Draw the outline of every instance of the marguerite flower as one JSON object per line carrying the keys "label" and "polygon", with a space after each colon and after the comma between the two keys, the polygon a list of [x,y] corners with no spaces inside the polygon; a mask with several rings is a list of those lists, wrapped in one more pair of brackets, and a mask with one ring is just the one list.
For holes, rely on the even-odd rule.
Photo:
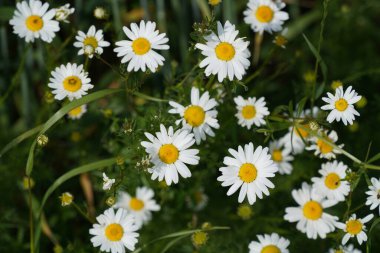
{"label": "marguerite flower", "polygon": [[117,181],[114,179],[108,178],[108,177],[105,173],[101,174],[103,175],[103,190],[109,190],[113,187],[111,186]]}
{"label": "marguerite flower", "polygon": [[236,106],[238,112],[234,115],[238,118],[238,124],[249,129],[250,129],[253,124],[258,127],[267,124],[263,118],[269,114],[268,108],[266,106],[265,98],[263,97],[256,99],[256,97],[249,97],[245,99],[241,96],[234,98]]}
{"label": "marguerite flower", "polygon": [[338,202],[326,199],[325,199],[320,195],[316,194],[312,187],[306,183],[303,183],[301,189],[292,191],[292,196],[299,206],[297,207],[289,207],[285,209],[286,215],[285,213],[284,219],[290,222],[297,222],[297,229],[303,233],[306,233],[307,237],[311,239],[317,239],[317,237],[325,238],[327,233],[335,231],[335,224],[339,218],[324,212],[324,209],[333,206]]}
{"label": "marguerite flower", "polygon": [[10,21],[10,23],[13,27],[13,32],[21,38],[25,38],[25,42],[34,42],[34,38],[40,38],[44,41],[50,43],[55,36],[55,33],[60,30],[58,21],[53,20],[55,13],[55,9],[48,10],[50,4],[46,3],[42,4],[42,2],[37,0],[29,0],[29,4],[26,0],[19,3],[17,3],[13,18]]}
{"label": "marguerite flower", "polygon": [[334,249],[330,249],[328,253],[362,253],[362,251],[357,249],[355,249],[353,244],[350,244],[346,246],[339,246],[339,248]]}
{"label": "marguerite flower", "polygon": [[68,63],[66,66],[62,65],[51,72],[52,77],[48,80],[51,82],[47,85],[54,90],[51,92],[55,95],[55,99],[60,100],[64,99],[66,97],[70,100],[81,98],[84,95],[86,95],[88,90],[93,88],[94,86],[90,84],[91,80],[88,76],[88,73],[83,70],[83,65],[80,65]]}
{"label": "marguerite flower", "polygon": [[169,113],[175,114],[179,114],[182,118],[176,121],[177,126],[182,122],[183,128],[193,132],[195,137],[196,143],[200,144],[202,140],[206,140],[206,135],[215,136],[215,134],[212,129],[213,128],[218,129],[219,127],[218,121],[216,118],[218,113],[215,109],[218,103],[212,97],[211,100],[209,94],[207,91],[200,96],[198,87],[193,87],[191,91],[191,104],[185,107],[173,101],[168,102],[174,108],[169,110]]}
{"label": "marguerite flower", "polygon": [[84,114],[85,112],[86,114],[87,109],[87,105],[85,104],[80,106],[79,106],[75,108],[68,112],[68,118],[72,119],[73,120],[80,119]]}
{"label": "marguerite flower", "polygon": [[269,148],[272,159],[277,165],[280,174],[291,174],[291,173],[293,169],[291,162],[294,158],[291,154],[291,150],[285,147],[284,146],[280,141],[273,141],[269,144]]}
{"label": "marguerite flower", "polygon": [[[340,154],[342,152],[341,151],[335,148],[328,143],[322,139],[317,137],[314,137],[310,140],[314,143],[305,149],[309,150],[315,150],[314,154],[317,156],[319,155],[320,158],[333,159],[331,158],[335,159],[336,158],[336,154]],[[329,134],[327,130],[325,131],[320,131],[320,135],[324,138],[328,140],[330,142],[334,144],[338,139],[337,133],[333,130],[331,130]],[[341,144],[340,145],[336,145],[340,148],[341,148],[345,145]]]}
{"label": "marguerite flower", "polygon": [[287,253],[290,251],[286,248],[290,245],[290,241],[283,237],[280,237],[277,233],[273,233],[271,234],[257,235],[258,241],[252,241],[249,245],[249,253]]}
{"label": "marguerite flower", "polygon": [[248,8],[244,12],[245,17],[244,20],[247,24],[251,25],[251,28],[256,32],[262,33],[265,31],[272,33],[272,31],[277,32],[282,30],[282,26],[285,21],[289,19],[288,13],[284,11],[280,11],[286,6],[282,1],[262,0],[250,0],[247,5]]}
{"label": "marguerite flower", "polygon": [[226,156],[223,163],[228,167],[222,167],[218,170],[223,174],[216,179],[221,182],[223,187],[231,186],[226,194],[229,196],[236,192],[240,187],[238,202],[242,203],[247,196],[248,201],[251,205],[256,202],[256,196],[261,199],[263,198],[263,194],[269,196],[269,192],[268,188],[274,188],[274,185],[268,178],[274,177],[278,169],[275,163],[271,159],[271,157],[268,153],[268,148],[263,148],[262,146],[258,146],[255,151],[253,144],[249,143],[243,147],[239,145],[238,150],[230,149],[228,151],[233,157]]}
{"label": "marguerite flower", "polygon": [[55,9],[55,18],[57,21],[61,21],[67,23],[68,23],[67,17],[68,18],[73,12],[74,14],[75,9],[74,8],[70,8],[70,4],[69,3]]}
{"label": "marguerite flower", "polygon": [[140,235],[136,232],[138,228],[135,222],[135,218],[132,214],[128,214],[124,209],[120,208],[115,212],[113,208],[108,208],[104,213],[100,215],[96,218],[98,223],[94,224],[93,227],[89,231],[90,235],[94,235],[92,236],[91,241],[94,247],[100,247],[101,251],[116,253],[126,253],[125,248],[131,251],[135,250],[135,245],[138,241],[137,237]]}
{"label": "marguerite flower", "polygon": [[194,46],[202,51],[202,55],[207,56],[199,65],[200,69],[206,67],[205,72],[206,76],[211,76],[209,74],[218,75],[218,81],[221,82],[227,77],[231,82],[235,77],[240,81],[250,65],[250,61],[247,59],[250,57],[250,53],[248,49],[249,42],[244,40],[243,38],[236,38],[239,32],[240,31],[235,30],[235,25],[232,25],[228,20],[224,26],[219,22],[217,24],[217,35],[213,32],[209,35],[205,37],[206,44],[198,43]]}
{"label": "marguerite flower", "polygon": [[315,177],[311,179],[313,182],[313,188],[315,189],[316,193],[328,198],[329,199],[339,201],[344,201],[346,196],[350,193],[350,186],[349,182],[345,180],[346,174],[347,166],[341,162],[333,161],[334,162],[329,162],[322,164],[322,169],[318,171],[323,177]]}
{"label": "marguerite flower", "polygon": [[118,58],[122,56],[121,63],[129,62],[127,69],[128,72],[141,70],[145,72],[147,66],[151,72],[155,72],[158,66],[162,66],[165,59],[154,50],[168,50],[169,46],[166,44],[168,40],[165,33],[159,34],[159,31],[154,29],[156,28],[156,23],[150,21],[146,22],[142,20],[139,27],[136,23],[131,23],[131,30],[124,26],[123,29],[124,32],[130,40],[125,40],[116,42],[116,47],[113,51],[117,53]]}
{"label": "marguerite flower", "polygon": [[145,136],[150,140],[141,142],[141,144],[150,156],[153,167],[147,170],[152,174],[152,181],[158,178],[159,182],[165,179],[167,185],[171,185],[172,181],[176,184],[179,180],[178,173],[184,178],[191,177],[191,172],[185,164],[197,165],[199,162],[198,149],[189,149],[195,142],[194,135],[186,130],[181,129],[174,132],[173,127],[169,127],[168,130],[161,123],[160,128],[160,132],[156,132],[156,137],[149,133],[145,133]]}
{"label": "marguerite flower", "polygon": [[360,218],[356,218],[356,214],[352,214],[348,221],[347,220],[345,224],[341,223],[337,223],[336,226],[346,232],[342,239],[342,245],[345,245],[350,238],[355,237],[356,237],[359,244],[360,246],[363,242],[367,241],[368,238],[365,232],[366,232],[366,227],[364,224],[370,221],[374,216],[373,214],[368,214],[365,218],[361,219]]}
{"label": "marguerite flower", "polygon": [[122,208],[127,210],[135,216],[136,224],[140,229],[143,224],[147,224],[151,219],[153,211],[159,211],[160,207],[154,199],[154,192],[152,189],[145,187],[138,187],[136,190],[136,196],[133,197],[126,192],[120,191],[119,194],[118,200],[114,207],[117,208]]}
{"label": "marguerite flower", "polygon": [[339,86],[335,91],[335,96],[329,92],[327,94],[328,97],[323,97],[322,100],[329,104],[320,107],[323,110],[331,110],[327,118],[328,123],[332,123],[335,119],[338,123],[341,119],[345,125],[349,124],[352,125],[355,119],[355,115],[360,117],[360,115],[355,109],[353,105],[354,104],[359,101],[362,97],[358,95],[358,93],[354,91],[350,85],[344,93],[343,86]]}
{"label": "marguerite flower", "polygon": [[370,206],[370,210],[372,210],[376,208],[377,207],[379,207],[379,216],[380,214],[380,178],[379,180],[375,178],[371,178],[371,184],[373,184],[369,186],[369,191],[366,192],[367,195],[369,195],[365,204],[369,206]]}
{"label": "marguerite flower", "polygon": [[85,54],[89,56],[89,58],[92,58],[94,54],[99,54],[100,56],[103,52],[103,47],[107,47],[111,44],[103,39],[103,32],[101,29],[97,31],[94,25],[92,25],[89,29],[86,35],[83,31],[78,31],[78,35],[76,36],[76,40],[77,40],[74,44],[75,47],[80,48],[78,55],[82,55]]}

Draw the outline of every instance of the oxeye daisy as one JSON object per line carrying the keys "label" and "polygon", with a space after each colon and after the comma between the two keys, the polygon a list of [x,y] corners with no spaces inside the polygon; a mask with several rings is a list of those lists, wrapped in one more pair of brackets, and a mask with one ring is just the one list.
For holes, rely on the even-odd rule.
{"label": "oxeye daisy", "polygon": [[61,21],[67,23],[69,23],[67,19],[73,12],[74,14],[75,9],[74,8],[70,8],[70,4],[69,3],[55,9],[55,18],[57,21]]}
{"label": "oxeye daisy", "polygon": [[283,237],[280,237],[277,233],[273,233],[271,234],[257,235],[258,241],[259,242],[255,241],[250,242],[249,247],[249,253],[287,253],[290,251],[286,248],[290,245],[290,241]]}
{"label": "oxeye daisy", "polygon": [[367,195],[369,195],[365,204],[369,206],[370,206],[370,210],[374,210],[377,207],[379,207],[379,216],[380,214],[380,178],[379,180],[375,178],[371,178],[371,184],[373,184],[369,186],[369,191],[366,192]]}
{"label": "oxeye daisy", "polygon": [[212,129],[213,128],[218,129],[219,127],[218,121],[216,117],[218,112],[214,109],[218,104],[215,99],[210,98],[209,94],[207,91],[200,96],[198,88],[193,87],[191,90],[191,104],[185,107],[175,102],[171,101],[168,103],[174,108],[169,110],[169,113],[175,114],[179,114],[182,118],[176,121],[176,125],[182,123],[184,129],[192,130],[194,134],[195,138],[197,144],[201,144],[201,140],[206,140],[206,135],[215,136],[215,134]]}
{"label": "oxeye daisy", "polygon": [[80,119],[87,111],[87,105],[85,104],[80,106],[79,106],[75,108],[68,112],[67,116],[69,116],[67,117],[73,120]]}
{"label": "oxeye daisy", "polygon": [[183,129],[178,130],[174,132],[173,127],[166,129],[164,125],[160,124],[160,132],[156,132],[156,137],[149,133],[144,133],[150,142],[144,140],[141,144],[150,156],[153,167],[147,170],[152,174],[152,181],[158,178],[159,182],[165,179],[167,185],[171,185],[172,182],[176,184],[179,180],[178,173],[184,178],[191,177],[191,172],[185,164],[197,165],[199,162],[198,149],[189,149],[195,142],[194,135]]}
{"label": "oxeye daisy", "polygon": [[239,32],[240,31],[235,30],[235,25],[233,25],[227,20],[224,26],[219,22],[217,24],[217,35],[213,32],[209,35],[205,37],[206,44],[198,43],[194,46],[202,51],[202,55],[206,56],[199,65],[200,68],[205,68],[205,72],[206,76],[214,75],[218,75],[218,81],[221,82],[227,77],[231,82],[235,77],[240,81],[245,74],[251,62],[247,59],[250,57],[250,53],[248,49],[249,42],[244,40],[243,38],[236,38]]}
{"label": "oxeye daisy", "polygon": [[277,164],[279,171],[280,174],[291,174],[293,167],[291,163],[292,162],[294,158],[291,154],[291,150],[285,147],[284,146],[280,141],[273,141],[269,144],[269,148],[271,156],[272,156],[272,160]]}
{"label": "oxeye daisy", "polygon": [[243,12],[245,16],[244,21],[251,26],[252,30],[256,32],[262,33],[265,31],[269,32],[269,33],[281,31],[283,25],[285,21],[289,19],[288,13],[284,11],[280,11],[286,6],[282,1],[262,0],[250,0],[247,5],[248,8]]}
{"label": "oxeye daisy", "polygon": [[356,214],[352,214],[348,221],[344,223],[337,223],[336,226],[341,229],[347,233],[343,236],[342,241],[342,245],[346,244],[350,238],[355,237],[356,237],[359,244],[360,246],[363,242],[367,241],[368,238],[366,234],[366,227],[364,224],[370,221],[374,216],[375,215],[371,214],[368,215],[362,219],[356,217]]}
{"label": "oxeye daisy", "polygon": [[315,189],[316,193],[328,198],[329,199],[339,201],[344,201],[346,196],[350,193],[350,186],[349,182],[345,180],[346,174],[347,166],[341,162],[333,161],[334,162],[329,162],[322,164],[322,169],[318,172],[323,176],[319,177],[315,177],[311,179],[313,183],[313,188]]}
{"label": "oxeye daisy", "polygon": [[70,100],[81,98],[84,95],[86,95],[88,90],[94,87],[91,83],[90,85],[91,80],[88,76],[88,73],[83,70],[83,65],[80,65],[68,63],[66,66],[62,65],[51,72],[52,77],[48,80],[51,82],[47,85],[54,90],[51,92],[56,95],[54,99],[61,100],[67,97]]}
{"label": "oxeye daisy", "polygon": [[252,206],[256,201],[256,196],[261,199],[263,198],[263,194],[269,196],[269,192],[268,188],[274,188],[274,185],[268,178],[274,177],[278,169],[275,163],[271,159],[271,157],[268,153],[268,148],[264,148],[260,145],[255,149],[251,142],[243,147],[239,145],[238,150],[230,149],[228,151],[233,157],[226,156],[223,163],[228,167],[222,167],[218,170],[223,174],[216,179],[221,182],[223,187],[230,187],[227,194],[229,196],[236,192],[240,187],[238,202],[242,203],[247,196],[248,201]]}
{"label": "oxeye daisy", "polygon": [[327,121],[331,124],[335,119],[338,123],[341,119],[345,125],[352,125],[355,119],[355,115],[360,117],[360,115],[355,109],[353,105],[354,104],[359,101],[363,97],[358,95],[358,93],[354,91],[350,85],[344,92],[343,86],[339,86],[335,91],[335,96],[329,92],[327,94],[328,97],[323,97],[322,100],[329,104],[320,107],[323,110],[328,110],[332,111],[328,114]]}
{"label": "oxeye daisy", "polygon": [[237,112],[235,115],[238,120],[238,124],[249,129],[250,129],[253,124],[258,127],[266,124],[264,117],[270,114],[266,105],[265,99],[266,98],[262,97],[258,99],[255,97],[250,97],[245,99],[241,96],[234,98],[236,106]]}
{"label": "oxeye daisy", "polygon": [[92,58],[94,54],[99,54],[100,56],[103,52],[103,47],[107,47],[111,44],[103,39],[103,31],[101,30],[96,30],[95,26],[93,24],[89,29],[86,35],[83,31],[78,31],[78,35],[76,36],[76,40],[77,40],[74,44],[75,47],[80,48],[78,55],[82,55],[85,54],[89,56],[89,58]]}
{"label": "oxeye daisy", "polygon": [[327,252],[330,253],[362,253],[362,251],[357,249],[355,249],[353,244],[350,244],[346,246],[338,246],[340,247],[335,249],[331,249]]}
{"label": "oxeye daisy", "polygon": [[[305,148],[308,150],[315,150],[314,154],[317,156],[319,155],[320,158],[332,159],[336,159],[336,154],[340,154],[342,152],[341,151],[335,148],[324,140],[324,139],[328,140],[330,142],[334,144],[338,139],[337,133],[333,130],[331,130],[329,134],[327,130],[325,131],[320,131],[320,135],[325,139],[318,138],[319,137],[313,137],[311,140],[313,144],[308,147]],[[340,145],[336,145],[340,148],[341,148],[345,145],[341,144]]]}
{"label": "oxeye daisy", "polygon": [[116,47],[113,51],[117,53],[118,58],[122,56],[121,63],[129,62],[127,69],[128,72],[142,70],[144,73],[148,67],[151,72],[155,72],[158,66],[162,66],[165,59],[154,50],[168,50],[169,46],[167,45],[168,39],[165,33],[159,34],[159,32],[156,28],[156,23],[150,21],[146,22],[142,20],[139,26],[135,23],[131,23],[131,29],[124,26],[123,31],[130,40],[125,40],[116,42]]}
{"label": "oxeye daisy", "polygon": [[48,10],[50,4],[46,3],[42,4],[42,2],[37,0],[30,0],[29,3],[27,1],[23,1],[19,3],[17,3],[15,12],[13,17],[10,21],[10,23],[13,27],[13,32],[21,38],[25,38],[25,42],[34,42],[34,39],[40,38],[44,41],[50,43],[55,36],[55,33],[60,30],[58,21],[53,20],[56,13],[54,9]]}
{"label": "oxeye daisy", "polygon": [[285,209],[286,215],[285,213],[284,219],[290,222],[297,222],[296,228],[303,233],[306,233],[307,237],[311,239],[317,239],[318,235],[321,238],[325,238],[327,233],[335,231],[335,225],[338,219],[338,217],[329,214],[324,212],[324,209],[333,206],[338,202],[323,198],[322,196],[315,193],[311,186],[304,182],[301,189],[295,190],[292,191],[292,196],[299,206],[297,207],[289,207]]}
{"label": "oxeye daisy", "polygon": [[124,209],[120,208],[115,212],[113,208],[108,208],[104,213],[100,215],[96,218],[98,223],[94,224],[93,227],[89,231],[90,235],[94,235],[92,236],[91,241],[94,247],[100,247],[101,251],[116,253],[125,253],[125,248],[131,251],[135,250],[135,245],[138,241],[137,237],[140,235],[136,232],[138,228],[135,222],[135,218],[132,214],[128,214]]}
{"label": "oxeye daisy", "polygon": [[119,194],[118,199],[114,207],[117,208],[122,208],[127,210],[135,216],[136,225],[140,228],[143,224],[147,224],[151,220],[153,211],[159,211],[160,207],[154,199],[154,192],[152,189],[145,187],[138,187],[136,190],[136,196],[133,197],[129,194],[120,190]]}

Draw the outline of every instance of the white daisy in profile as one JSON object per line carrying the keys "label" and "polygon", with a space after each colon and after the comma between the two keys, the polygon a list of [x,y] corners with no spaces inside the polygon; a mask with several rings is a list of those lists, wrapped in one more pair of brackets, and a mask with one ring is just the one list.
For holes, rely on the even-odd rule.
{"label": "white daisy in profile", "polygon": [[48,80],[51,82],[47,86],[53,89],[52,93],[55,94],[55,99],[62,100],[67,97],[70,100],[81,98],[84,95],[86,95],[88,90],[94,87],[91,83],[90,85],[91,80],[88,76],[88,73],[83,70],[83,65],[80,65],[68,63],[66,66],[62,64],[62,65],[51,72],[52,77]]}
{"label": "white daisy in profile", "polygon": [[274,184],[268,179],[274,177],[278,169],[275,163],[271,159],[271,157],[268,153],[268,148],[264,148],[260,145],[255,149],[251,142],[243,147],[239,145],[238,150],[230,149],[228,151],[233,157],[225,156],[223,163],[228,167],[222,167],[218,170],[223,174],[216,179],[221,182],[223,187],[230,187],[227,194],[229,196],[236,192],[240,187],[238,202],[242,203],[247,196],[249,202],[252,206],[256,201],[256,196],[262,200],[264,194],[268,196],[270,195],[268,188],[274,188]]}
{"label": "white daisy in profile", "polygon": [[168,39],[165,33],[158,34],[159,32],[156,28],[156,23],[150,21],[146,22],[142,20],[139,26],[135,23],[131,23],[131,29],[124,26],[123,29],[124,32],[130,40],[125,40],[116,42],[117,47],[113,50],[116,52],[118,57],[122,57],[121,63],[129,62],[127,69],[128,72],[142,70],[144,73],[148,67],[153,74],[158,67],[163,65],[164,57],[157,53],[155,50],[168,50],[169,46],[167,45]]}
{"label": "white daisy in profile", "polygon": [[346,196],[350,193],[350,186],[349,182],[345,180],[346,174],[347,166],[341,162],[334,161],[332,162],[328,162],[321,165],[322,168],[319,170],[319,174],[321,174],[321,177],[314,177],[311,179],[313,183],[313,188],[315,189],[316,193],[328,198],[329,199],[339,201],[344,201]]}
{"label": "white daisy in profile", "polygon": [[80,106],[79,106],[73,109],[67,113],[68,118],[73,120],[80,119],[87,111],[87,105],[85,104]]}
{"label": "white daisy in profile", "polygon": [[62,22],[69,23],[68,18],[73,12],[74,14],[75,9],[74,8],[70,8],[70,4],[69,3],[55,9],[55,19]]}
{"label": "white daisy in profile", "polygon": [[335,96],[329,92],[327,93],[327,97],[323,97],[322,100],[329,104],[320,107],[323,110],[327,110],[331,111],[327,118],[327,122],[332,123],[335,119],[338,123],[341,119],[345,126],[346,124],[352,125],[355,119],[355,115],[360,117],[360,115],[355,109],[353,105],[354,104],[359,101],[363,97],[358,95],[356,91],[352,89],[352,86],[349,86],[344,92],[343,86],[339,86],[335,91]]}
{"label": "white daisy in profile", "polygon": [[270,33],[274,32],[278,32],[282,30],[282,26],[285,21],[289,19],[288,13],[282,10],[286,5],[282,1],[262,0],[250,0],[247,5],[248,8],[244,11],[245,18],[244,19],[245,23],[249,24],[254,32],[262,33],[266,31]]}
{"label": "white daisy in profile", "polygon": [[166,129],[164,125],[160,124],[160,132],[156,132],[156,137],[149,133],[145,133],[145,136],[150,140],[141,142],[141,144],[150,156],[153,167],[147,170],[152,174],[152,181],[158,178],[159,182],[165,179],[166,185],[171,185],[172,182],[176,184],[179,180],[178,172],[183,178],[187,178],[191,177],[191,173],[186,164],[195,165],[199,163],[198,149],[189,149],[195,142],[194,135],[183,129],[178,130],[174,132],[173,127]]}
{"label": "white daisy in profile", "polygon": [[380,179],[372,178],[371,179],[371,184],[373,184],[369,186],[369,191],[366,192],[367,195],[369,195],[365,204],[369,206],[370,206],[370,210],[374,210],[375,208],[379,207],[379,216],[380,214]]}
{"label": "white daisy in profile", "polygon": [[243,127],[247,127],[249,130],[253,124],[258,127],[266,124],[264,117],[270,114],[266,105],[265,99],[266,98],[262,97],[258,99],[255,97],[249,97],[245,99],[241,96],[234,98],[236,106],[237,112],[235,115],[238,120],[238,124]]}
{"label": "white daisy in profile", "polygon": [[218,129],[219,127],[218,121],[216,117],[218,113],[215,108],[218,104],[214,98],[210,98],[208,90],[200,96],[199,89],[194,86],[191,90],[191,104],[185,107],[173,101],[168,102],[174,108],[169,110],[169,113],[174,114],[179,114],[182,118],[176,121],[176,125],[182,123],[184,129],[188,129],[189,131],[193,131],[195,138],[197,144],[200,144],[202,140],[206,140],[206,135],[215,136],[215,134],[212,128]]}
{"label": "white daisy in profile", "polygon": [[257,235],[258,241],[254,241],[250,242],[249,246],[249,253],[289,253],[288,247],[290,243],[290,241],[284,237],[280,237],[277,233],[273,233],[271,234]]}
{"label": "white daisy in profile", "polygon": [[59,26],[59,22],[53,19],[55,15],[55,9],[48,10],[50,4],[46,3],[42,4],[42,2],[37,0],[29,0],[29,4],[27,1],[24,1],[17,3],[16,8],[14,15],[10,21],[10,23],[13,27],[13,32],[21,38],[25,38],[25,42],[34,42],[34,39],[40,38],[44,41],[50,43],[55,36],[55,33],[60,30]]}
{"label": "white daisy in profile", "polygon": [[[315,150],[314,155],[318,156],[321,158],[331,159],[335,159],[336,158],[336,154],[340,154],[342,152],[341,151],[335,148],[328,143],[324,140],[320,138],[316,137],[312,137],[311,142],[312,140],[312,144],[308,147],[305,148],[308,150]],[[331,130],[329,134],[327,130],[325,131],[320,131],[319,135],[324,138],[330,142],[334,144],[337,142],[338,138],[337,133],[333,130]],[[345,145],[341,144],[336,146],[340,148],[341,148]]]}
{"label": "white daisy in profile", "polygon": [[337,222],[336,227],[342,229],[342,230],[347,233],[343,236],[342,241],[342,245],[346,244],[350,238],[355,237],[356,237],[359,244],[360,246],[363,242],[367,241],[368,238],[366,234],[366,228],[365,223],[369,222],[374,216],[375,215],[371,214],[368,215],[362,219],[356,217],[356,214],[352,214],[348,221],[345,222],[347,223],[338,223]]}
{"label": "white daisy in profile", "polygon": [[141,228],[143,224],[147,224],[151,220],[152,216],[152,212],[160,211],[160,207],[154,199],[154,191],[147,187],[138,187],[136,190],[136,196],[133,197],[129,194],[125,192],[121,191],[119,192],[118,199],[114,207],[115,208],[122,208],[127,210],[135,216],[136,225]]}
{"label": "white daisy in profile", "polygon": [[103,190],[110,190],[115,182],[116,182],[116,180],[108,177],[105,173],[102,174],[103,178]]}
{"label": "white daisy in profile", "polygon": [[346,246],[339,246],[339,248],[333,249],[329,249],[328,253],[362,253],[362,251],[357,249],[355,249],[353,244],[350,244]]}
{"label": "white daisy in profile", "polygon": [[240,81],[245,74],[250,65],[249,56],[250,58],[250,53],[248,49],[249,42],[244,40],[243,38],[236,38],[239,32],[240,31],[235,30],[235,25],[233,25],[227,20],[224,26],[219,21],[217,24],[217,35],[213,31],[209,36],[205,36],[206,44],[198,43],[194,46],[201,50],[202,55],[206,56],[199,65],[200,68],[206,68],[205,71],[206,76],[214,75],[218,75],[218,81],[221,82],[227,77],[231,82],[235,77]]}
{"label": "white daisy in profile", "polygon": [[103,52],[103,47],[107,47],[110,46],[110,43],[104,40],[103,36],[103,32],[100,28],[100,30],[96,30],[95,26],[93,24],[89,29],[86,35],[83,31],[78,31],[78,35],[76,36],[76,40],[78,40],[74,43],[74,47],[80,48],[78,55],[82,55],[85,54],[89,56],[89,58],[92,58],[94,54],[99,54],[100,56]]}
{"label": "white daisy in profile", "polygon": [[293,169],[293,167],[291,163],[292,162],[294,158],[291,154],[291,150],[285,147],[284,146],[280,141],[271,141],[269,145],[269,150],[272,157],[272,159],[277,165],[280,174],[286,174],[290,175]]}
{"label": "white daisy in profile", "polygon": [[135,223],[135,218],[132,214],[128,214],[128,212],[121,208],[120,208],[115,212],[113,208],[109,208],[102,214],[97,217],[97,221],[89,231],[90,235],[94,235],[92,236],[91,241],[94,247],[100,247],[101,251],[116,253],[126,253],[125,247],[126,248],[131,251],[135,250],[135,245],[138,241],[137,237],[140,235],[136,231],[139,229]]}
{"label": "white daisy in profile", "polygon": [[292,196],[299,206],[297,207],[289,207],[285,209],[286,215],[285,213],[284,219],[290,222],[297,222],[296,228],[303,233],[306,233],[307,237],[311,239],[317,239],[318,235],[321,238],[325,238],[328,233],[335,231],[335,225],[338,219],[338,217],[330,215],[323,210],[336,204],[338,202],[331,200],[325,199],[320,195],[315,193],[315,192],[309,184],[303,183],[301,189],[295,190],[292,191]]}

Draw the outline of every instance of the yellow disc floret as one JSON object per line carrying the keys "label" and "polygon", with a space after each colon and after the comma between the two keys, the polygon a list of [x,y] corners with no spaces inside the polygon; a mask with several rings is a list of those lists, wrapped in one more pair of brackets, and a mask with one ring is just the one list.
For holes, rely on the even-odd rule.
{"label": "yellow disc floret", "polygon": [[28,17],[25,22],[26,26],[30,31],[35,32],[36,32],[42,29],[44,23],[41,17],[37,15],[32,15]]}
{"label": "yellow disc floret", "polygon": [[76,76],[69,76],[64,79],[63,84],[64,89],[71,92],[75,92],[79,90],[82,86],[82,82],[80,78]]}
{"label": "yellow disc floret", "polygon": [[83,42],[84,46],[90,46],[94,49],[96,49],[98,46],[98,42],[96,38],[92,36],[88,36],[90,37],[86,37]]}
{"label": "yellow disc floret", "polygon": [[242,108],[242,115],[244,119],[248,120],[254,118],[256,115],[256,110],[255,106],[251,105],[247,105]]}
{"label": "yellow disc floret", "polygon": [[333,190],[339,187],[340,185],[340,178],[338,174],[334,173],[330,173],[326,176],[325,180],[325,183],[326,187]]}
{"label": "yellow disc floret", "polygon": [[[322,154],[327,154],[333,151],[333,147],[329,144],[323,140],[322,139],[318,139],[317,141],[317,145],[319,149]],[[331,141],[330,139],[329,141]]]}
{"label": "yellow disc floret", "polygon": [[129,204],[131,209],[135,211],[139,211],[144,208],[144,202],[141,200],[137,198],[131,198],[130,202]]}
{"label": "yellow disc floret", "polygon": [[281,162],[283,160],[282,151],[279,149],[275,149],[274,151],[273,149],[272,155],[272,159],[276,162]]}
{"label": "yellow disc floret", "polygon": [[255,15],[258,21],[264,23],[268,23],[272,20],[274,16],[274,12],[273,11],[269,6],[264,5],[259,7],[258,7],[256,11]]}
{"label": "yellow disc floret", "polygon": [[348,233],[352,235],[356,235],[360,233],[362,230],[362,223],[358,220],[349,220],[346,224],[346,229]]}
{"label": "yellow disc floret", "polygon": [[216,46],[215,51],[217,58],[223,61],[229,61],[233,59],[235,55],[235,48],[230,43],[226,42],[221,42]]}
{"label": "yellow disc floret", "polygon": [[281,251],[277,246],[273,245],[268,245],[264,247],[263,247],[260,253],[281,253]]}
{"label": "yellow disc floret", "polygon": [[348,106],[348,105],[347,101],[343,98],[341,98],[335,102],[335,107],[337,110],[342,112],[346,110]]}

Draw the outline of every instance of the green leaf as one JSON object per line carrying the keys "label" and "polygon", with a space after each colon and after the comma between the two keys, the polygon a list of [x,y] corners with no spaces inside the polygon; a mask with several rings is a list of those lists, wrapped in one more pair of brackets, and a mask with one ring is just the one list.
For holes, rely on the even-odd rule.
{"label": "green leaf", "polygon": [[320,64],[324,81],[325,84],[327,77],[327,67],[325,63],[321,57],[318,51],[314,46],[309,40],[304,33],[303,36],[309,47],[309,48],[312,52],[315,57]]}
{"label": "green leaf", "polygon": [[295,116],[294,115],[293,101],[291,100],[290,99],[288,106],[288,110],[291,117]]}
{"label": "green leaf", "polygon": [[300,116],[303,109],[306,103],[308,98],[306,97],[305,97],[301,99],[297,106],[297,110],[296,117],[299,117]]}
{"label": "green leaf", "polygon": [[324,91],[325,87],[325,83],[323,83],[317,87],[315,94],[315,99],[317,99],[321,96]]}
{"label": "green leaf", "polygon": [[372,224],[370,229],[368,233],[368,239],[366,247],[366,252],[369,253],[371,252],[371,243],[372,235],[374,231],[376,226],[380,223],[380,218],[377,218]]}
{"label": "green leaf", "polygon": [[149,96],[145,94],[137,92],[133,92],[133,95],[140,97],[144,99],[156,102],[168,102],[168,100],[156,98],[151,96]]}
{"label": "green leaf", "polygon": [[368,160],[367,163],[372,163],[380,159],[380,153],[377,154]]}
{"label": "green leaf", "polygon": [[162,250],[161,253],[165,253],[166,252],[179,241],[189,236],[187,235],[183,236],[182,236],[174,239],[168,243],[166,245]]}

